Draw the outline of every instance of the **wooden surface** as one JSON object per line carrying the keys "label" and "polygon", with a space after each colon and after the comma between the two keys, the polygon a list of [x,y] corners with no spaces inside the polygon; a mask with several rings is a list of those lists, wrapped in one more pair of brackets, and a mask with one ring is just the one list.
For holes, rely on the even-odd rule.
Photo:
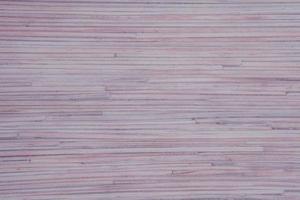
{"label": "wooden surface", "polygon": [[0,200],[113,200],[117,199],[136,200],[300,200],[300,0],[77,0],[0,0]]}

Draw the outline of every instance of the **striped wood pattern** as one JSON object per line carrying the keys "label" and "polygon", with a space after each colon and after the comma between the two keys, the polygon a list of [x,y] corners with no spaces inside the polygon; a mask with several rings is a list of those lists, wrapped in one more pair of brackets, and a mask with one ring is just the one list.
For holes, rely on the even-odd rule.
{"label": "striped wood pattern", "polygon": [[0,199],[7,200],[113,200],[117,199],[140,200],[300,200],[300,0],[60,0],[0,0]]}

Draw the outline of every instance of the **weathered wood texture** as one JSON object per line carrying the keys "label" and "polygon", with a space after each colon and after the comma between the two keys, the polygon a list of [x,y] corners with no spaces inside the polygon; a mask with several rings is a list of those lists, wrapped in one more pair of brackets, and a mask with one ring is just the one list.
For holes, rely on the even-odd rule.
{"label": "weathered wood texture", "polygon": [[143,200],[300,200],[300,0],[81,0],[32,0],[28,1],[0,0],[0,200],[40,200],[67,199],[110,200],[114,199]]}

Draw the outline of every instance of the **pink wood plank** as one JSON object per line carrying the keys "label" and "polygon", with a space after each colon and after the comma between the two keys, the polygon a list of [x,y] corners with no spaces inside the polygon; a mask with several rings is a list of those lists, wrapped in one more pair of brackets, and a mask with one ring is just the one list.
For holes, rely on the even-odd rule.
{"label": "pink wood plank", "polygon": [[37,0],[19,1],[1,0],[0,6],[0,200],[66,200],[70,199],[107,200],[123,199],[137,200],[300,200],[300,0],[202,0],[140,0],[62,0]]}

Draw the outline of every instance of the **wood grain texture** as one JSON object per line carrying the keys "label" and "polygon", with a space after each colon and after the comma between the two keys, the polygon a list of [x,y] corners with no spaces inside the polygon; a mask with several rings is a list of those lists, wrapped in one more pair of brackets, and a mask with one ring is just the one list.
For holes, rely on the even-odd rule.
{"label": "wood grain texture", "polygon": [[0,199],[7,200],[114,200],[118,199],[135,200],[300,200],[300,0],[87,0],[0,0]]}

